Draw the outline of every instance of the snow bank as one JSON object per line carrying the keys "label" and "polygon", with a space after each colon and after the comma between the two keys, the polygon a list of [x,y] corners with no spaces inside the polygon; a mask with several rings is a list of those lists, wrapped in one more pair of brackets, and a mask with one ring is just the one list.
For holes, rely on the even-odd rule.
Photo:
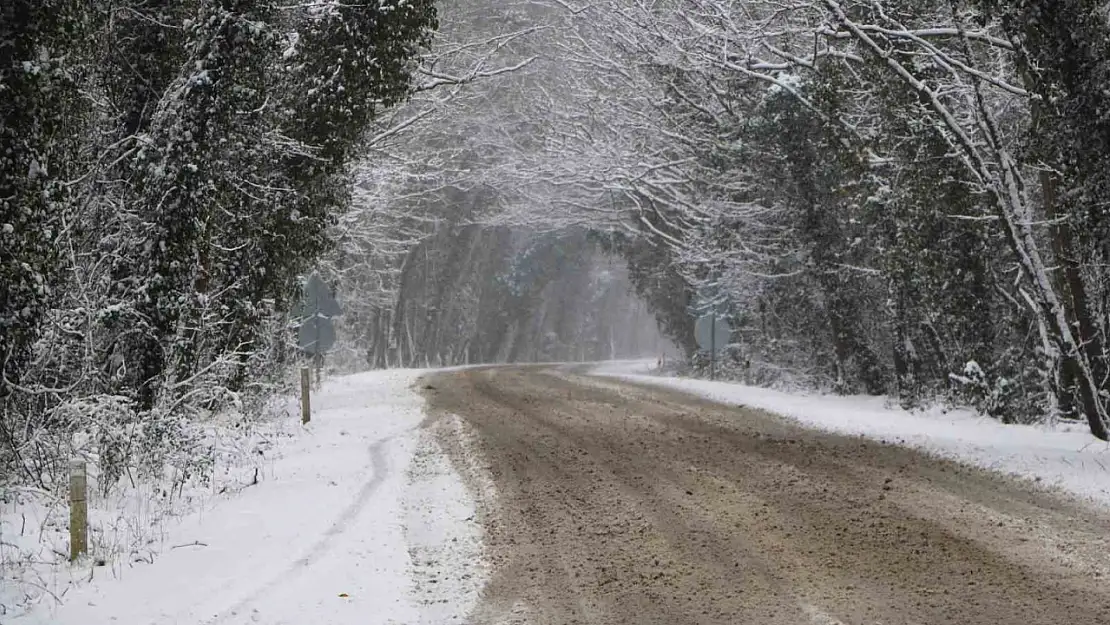
{"label": "snow bank", "polygon": [[[423,416],[423,400],[412,388],[420,371],[391,371],[356,375],[328,382],[313,398],[313,420],[253,485],[205,510],[187,516],[164,533],[163,550],[148,562],[130,562],[118,568],[96,567],[56,575],[51,592],[64,601],[45,600],[25,615],[3,622],[15,625],[95,625],[117,623],[124,625],[210,625],[327,623],[331,625],[393,623],[450,622],[449,618],[433,620],[415,582],[421,563],[411,560],[414,553],[443,553],[443,542],[455,545],[456,556],[476,562],[481,543],[476,529],[462,522],[473,513],[466,489],[419,429]],[[436,616],[452,610],[464,617],[482,581],[477,571],[437,597]],[[92,582],[74,584],[70,578],[92,574]],[[415,454],[423,458],[420,470],[409,470]],[[438,510],[433,520],[421,515],[418,510]],[[419,550],[409,546],[411,537],[420,537]]]}
{"label": "snow bank", "polygon": [[198,514],[268,475],[273,462],[281,456],[283,447],[300,432],[300,424],[287,416],[292,412],[287,400],[279,400],[266,407],[267,419],[245,422],[240,415],[232,412],[215,416],[203,425],[204,447],[209,452],[210,472],[206,475],[183,476],[169,467],[160,481],[135,471],[106,493],[102,492],[95,464],[89,466],[89,545],[91,557],[77,566],[68,566],[68,505],[63,494],[32,488],[6,488],[0,491],[0,620],[20,614],[28,607],[43,601],[59,603],[74,585],[96,577],[117,577],[138,564],[154,562],[166,547],[167,530],[188,514]]}
{"label": "snow bank", "polygon": [[437,440],[440,431],[457,442],[473,435],[459,417],[450,416],[437,422],[433,428],[422,430],[420,446],[409,470],[409,486],[404,503],[404,518],[413,582],[413,598],[421,612],[419,623],[431,625],[462,624],[476,604],[490,570],[481,541],[481,530],[476,517],[476,504],[462,484],[446,453]]}
{"label": "snow bank", "polygon": [[804,425],[835,433],[861,436],[888,443],[896,443],[1057,488],[1104,505],[1110,505],[1110,446],[1091,437],[1086,428],[1075,425],[1061,425],[1051,428],[1041,426],[1007,425],[966,410],[944,411],[938,408],[920,412],[911,412],[889,405],[889,400],[883,397],[811,395],[784,392],[732,383],[648,375],[653,363],[630,361],[606,364],[595,369],[592,373],[690,392],[719,402],[761,409],[788,417]]}

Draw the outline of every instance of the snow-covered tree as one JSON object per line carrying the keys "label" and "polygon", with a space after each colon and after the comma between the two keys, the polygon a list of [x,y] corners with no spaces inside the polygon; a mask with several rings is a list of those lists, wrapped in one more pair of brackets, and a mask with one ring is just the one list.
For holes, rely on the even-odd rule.
{"label": "snow-covered tree", "polygon": [[1,473],[52,485],[73,445],[99,462],[105,485],[137,465],[157,475],[162,464],[173,461],[181,477],[203,469],[204,449],[196,449],[205,416],[219,409],[264,403],[292,361],[289,320],[303,277],[331,246],[334,224],[350,199],[351,171],[367,147],[376,117],[410,96],[416,60],[436,23],[432,2],[375,3],[371,5],[324,2],[283,6],[252,0],[139,0],[94,4],[60,1],[7,3],[0,11],[0,186],[1,342],[5,377],[0,392]]}
{"label": "snow-covered tree", "polygon": [[56,241],[67,224],[60,218],[61,208],[68,198],[67,177],[77,169],[73,160],[76,150],[71,133],[82,133],[87,107],[78,94],[78,59],[66,56],[69,42],[84,36],[86,20],[80,3],[61,0],[46,2],[16,0],[0,6],[0,374],[0,403],[12,393],[20,378],[59,279],[62,263]]}

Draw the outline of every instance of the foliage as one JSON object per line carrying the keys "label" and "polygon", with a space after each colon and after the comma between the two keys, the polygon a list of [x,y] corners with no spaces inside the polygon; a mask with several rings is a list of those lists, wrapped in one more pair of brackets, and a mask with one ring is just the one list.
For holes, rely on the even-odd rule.
{"label": "foliage", "polygon": [[296,360],[288,319],[304,278],[334,244],[332,225],[349,205],[352,170],[379,116],[411,95],[417,59],[436,25],[436,8],[425,0],[354,5],[329,1],[282,7],[260,0],[128,0],[112,3],[15,1],[0,7],[0,340],[4,377],[0,387],[0,473],[4,481],[58,487],[69,455],[82,454],[96,460],[104,489],[125,478],[155,479],[171,466],[180,480],[202,479],[212,463],[204,428],[216,411],[253,415],[284,384],[285,372]]}
{"label": "foliage", "polygon": [[[611,0],[598,3],[530,2],[531,17],[546,28],[543,42],[561,62],[558,67],[538,64],[482,93],[507,120],[527,115],[526,141],[510,141],[481,129],[473,143],[512,156],[508,164],[477,149],[447,151],[438,171],[460,172],[448,182],[461,190],[484,185],[497,193],[474,216],[500,227],[587,227],[606,249],[624,256],[630,280],[666,333],[692,354],[693,307],[702,291],[713,291],[737,330],[732,350],[744,376],[771,382],[777,376],[850,393],[893,393],[909,408],[940,397],[972,404],[1006,422],[1082,416],[1096,437],[1108,438],[1106,329],[1107,309],[1105,202],[1106,45],[1110,28],[1105,8],[1092,0],[997,2],[982,0],[808,0],[793,3],[745,2],[742,13],[726,0],[683,0],[666,4]],[[404,152],[401,163],[440,158],[450,139]],[[460,111],[459,126],[484,129],[485,109]],[[982,375],[966,375],[969,361]]]}

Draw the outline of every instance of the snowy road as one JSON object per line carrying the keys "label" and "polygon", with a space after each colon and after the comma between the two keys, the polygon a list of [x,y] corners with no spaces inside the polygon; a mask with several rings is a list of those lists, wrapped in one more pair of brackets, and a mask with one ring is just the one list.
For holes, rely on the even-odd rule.
{"label": "snowy road", "polygon": [[815,431],[751,409],[725,407],[673,391],[575,375],[565,369],[535,367],[476,370],[433,375],[425,392],[434,418],[460,416],[471,436],[469,452],[442,435],[443,445],[465,463],[476,449],[486,465],[496,500],[483,501],[480,514],[494,571],[470,623],[496,625],[636,624],[887,625],[1105,624],[1110,621],[1107,543],[1110,521],[1099,513],[984,472],[903,448]]}
{"label": "snowy road", "polygon": [[[4,625],[345,625],[570,625],[718,625],[997,625],[1081,625],[1110,622],[1110,519],[1098,512],[988,473],[901,447],[809,429],[801,424],[897,439],[921,432],[925,448],[969,459],[995,435],[1008,455],[1030,450],[1068,462],[1098,460],[1102,452],[1070,437],[966,422],[941,424],[878,410],[850,414],[858,405],[823,406],[833,399],[794,397],[746,387],[657,378],[650,380],[754,405],[793,409],[797,422],[625,380],[580,375],[574,368],[535,366],[432,372],[375,372],[329,381],[314,399],[314,420],[275,457],[256,484],[214,500],[164,533],[155,558],[60,572],[47,589],[64,601],[46,602]],[[1092,472],[1079,482],[1058,481],[1078,493],[1101,495]]]}

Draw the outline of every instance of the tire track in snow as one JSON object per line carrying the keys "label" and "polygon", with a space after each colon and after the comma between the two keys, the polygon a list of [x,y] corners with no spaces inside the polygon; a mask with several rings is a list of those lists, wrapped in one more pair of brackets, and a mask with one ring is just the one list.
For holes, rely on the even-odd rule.
{"label": "tire track in snow", "polygon": [[391,436],[374,442],[369,448],[372,473],[371,479],[363,485],[356,497],[322,536],[309,550],[306,554],[294,562],[283,577],[287,576],[312,565],[330,550],[331,545],[335,538],[344,533],[353,520],[363,511],[374,493],[380,486],[388,475],[388,464],[382,448],[395,437]]}
{"label": "tire track in snow", "polygon": [[280,584],[294,579],[330,551],[335,540],[341,536],[366,507],[377,490],[389,475],[389,467],[383,448],[397,436],[393,435],[376,441],[368,447],[372,474],[370,479],[364,484],[351,502],[321,536],[319,540],[280,574],[273,577],[246,596],[212,618],[204,621],[205,625],[216,625],[239,615],[269,591]]}

